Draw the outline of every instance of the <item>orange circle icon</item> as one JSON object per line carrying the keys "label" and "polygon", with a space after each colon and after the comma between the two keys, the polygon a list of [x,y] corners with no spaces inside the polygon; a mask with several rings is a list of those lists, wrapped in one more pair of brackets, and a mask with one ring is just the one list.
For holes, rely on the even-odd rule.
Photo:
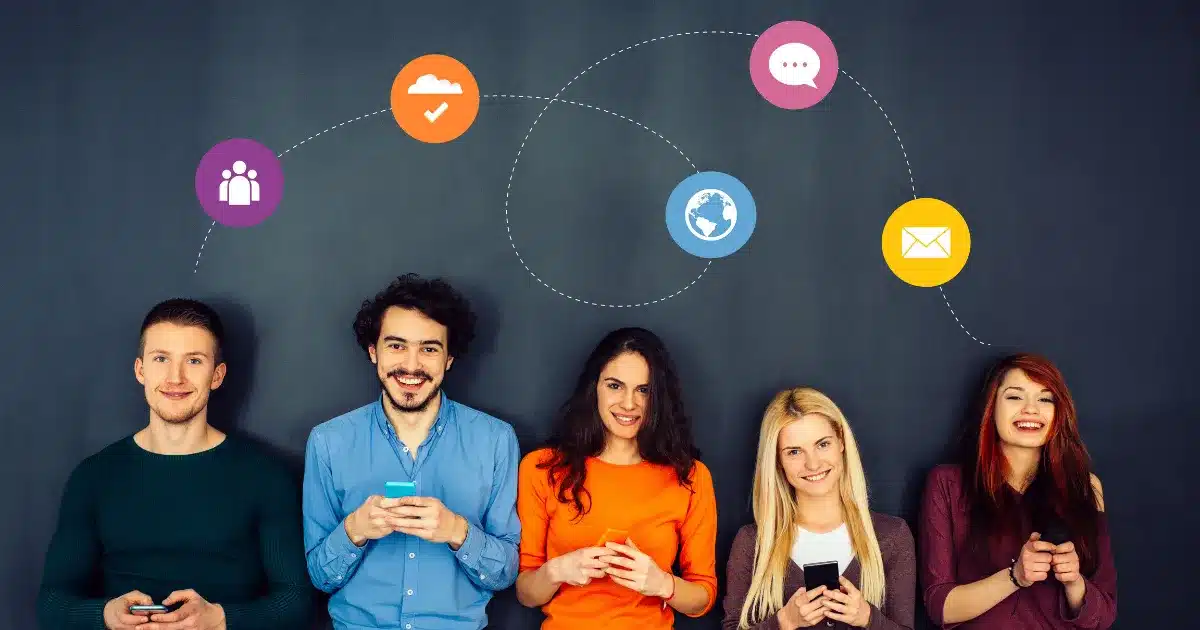
{"label": "orange circle icon", "polygon": [[399,126],[410,136],[424,143],[445,143],[457,138],[467,131],[477,117],[480,101],[478,83],[466,66],[452,57],[438,54],[430,54],[416,58],[403,67],[394,80],[390,94],[392,113]]}

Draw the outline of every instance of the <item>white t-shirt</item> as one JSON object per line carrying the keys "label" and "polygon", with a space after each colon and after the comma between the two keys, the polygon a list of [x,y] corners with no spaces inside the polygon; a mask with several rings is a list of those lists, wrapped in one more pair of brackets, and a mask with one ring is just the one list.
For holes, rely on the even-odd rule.
{"label": "white t-shirt", "polygon": [[844,573],[847,567],[854,557],[854,552],[846,525],[844,523],[833,530],[825,533],[814,533],[795,525],[796,534],[791,553],[791,557],[796,564],[802,567],[807,564],[837,560],[839,573]]}

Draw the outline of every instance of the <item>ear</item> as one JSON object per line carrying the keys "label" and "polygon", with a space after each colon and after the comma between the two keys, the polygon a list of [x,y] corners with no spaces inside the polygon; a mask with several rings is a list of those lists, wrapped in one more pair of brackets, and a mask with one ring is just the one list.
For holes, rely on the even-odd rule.
{"label": "ear", "polygon": [[134,371],[136,380],[141,384],[145,385],[145,380],[143,370],[143,365],[141,357],[136,357],[134,363]]}
{"label": "ear", "polygon": [[227,372],[227,364],[224,362],[218,364],[214,371],[210,386],[210,390],[215,390],[219,388],[223,382],[224,379]]}
{"label": "ear", "polygon": [[449,371],[454,361],[454,357],[449,357],[447,361],[445,370]]}
{"label": "ear", "polygon": [[376,349],[374,345],[368,346],[368,352],[370,359],[373,364],[377,364],[377,358]]}

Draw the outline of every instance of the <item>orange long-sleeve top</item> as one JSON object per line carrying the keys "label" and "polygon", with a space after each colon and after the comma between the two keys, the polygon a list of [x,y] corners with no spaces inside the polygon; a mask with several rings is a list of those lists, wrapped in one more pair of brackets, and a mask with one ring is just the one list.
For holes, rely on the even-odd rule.
{"label": "orange long-sleeve top", "polygon": [[[519,469],[517,508],[522,527],[520,547],[520,571],[536,570],[549,560],[583,547],[597,546],[608,529],[627,531],[634,544],[668,574],[678,557],[681,578],[704,588],[709,597],[704,609],[694,616],[699,618],[713,607],[717,593],[715,550],[717,523],[716,504],[711,475],[705,464],[696,460],[690,489],[679,484],[673,468],[645,462],[632,465],[611,464],[594,457],[587,460],[585,487],[590,495],[583,504],[591,509],[577,522],[574,504],[560,502],[549,481],[549,470],[536,468],[551,452],[541,448],[523,457]],[[547,615],[541,630],[602,628],[608,630],[673,628],[675,611],[659,598],[644,596],[605,577],[581,586],[563,584],[542,610]]]}

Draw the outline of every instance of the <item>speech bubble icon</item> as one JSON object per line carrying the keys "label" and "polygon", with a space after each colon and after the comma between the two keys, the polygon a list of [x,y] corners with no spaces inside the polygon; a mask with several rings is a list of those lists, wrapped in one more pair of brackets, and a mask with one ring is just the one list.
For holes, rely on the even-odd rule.
{"label": "speech bubble icon", "polygon": [[768,66],[770,73],[775,80],[786,85],[795,86],[803,85],[816,88],[814,80],[820,69],[820,58],[814,49],[805,44],[797,42],[791,42],[778,47],[771,54],[768,61]]}

